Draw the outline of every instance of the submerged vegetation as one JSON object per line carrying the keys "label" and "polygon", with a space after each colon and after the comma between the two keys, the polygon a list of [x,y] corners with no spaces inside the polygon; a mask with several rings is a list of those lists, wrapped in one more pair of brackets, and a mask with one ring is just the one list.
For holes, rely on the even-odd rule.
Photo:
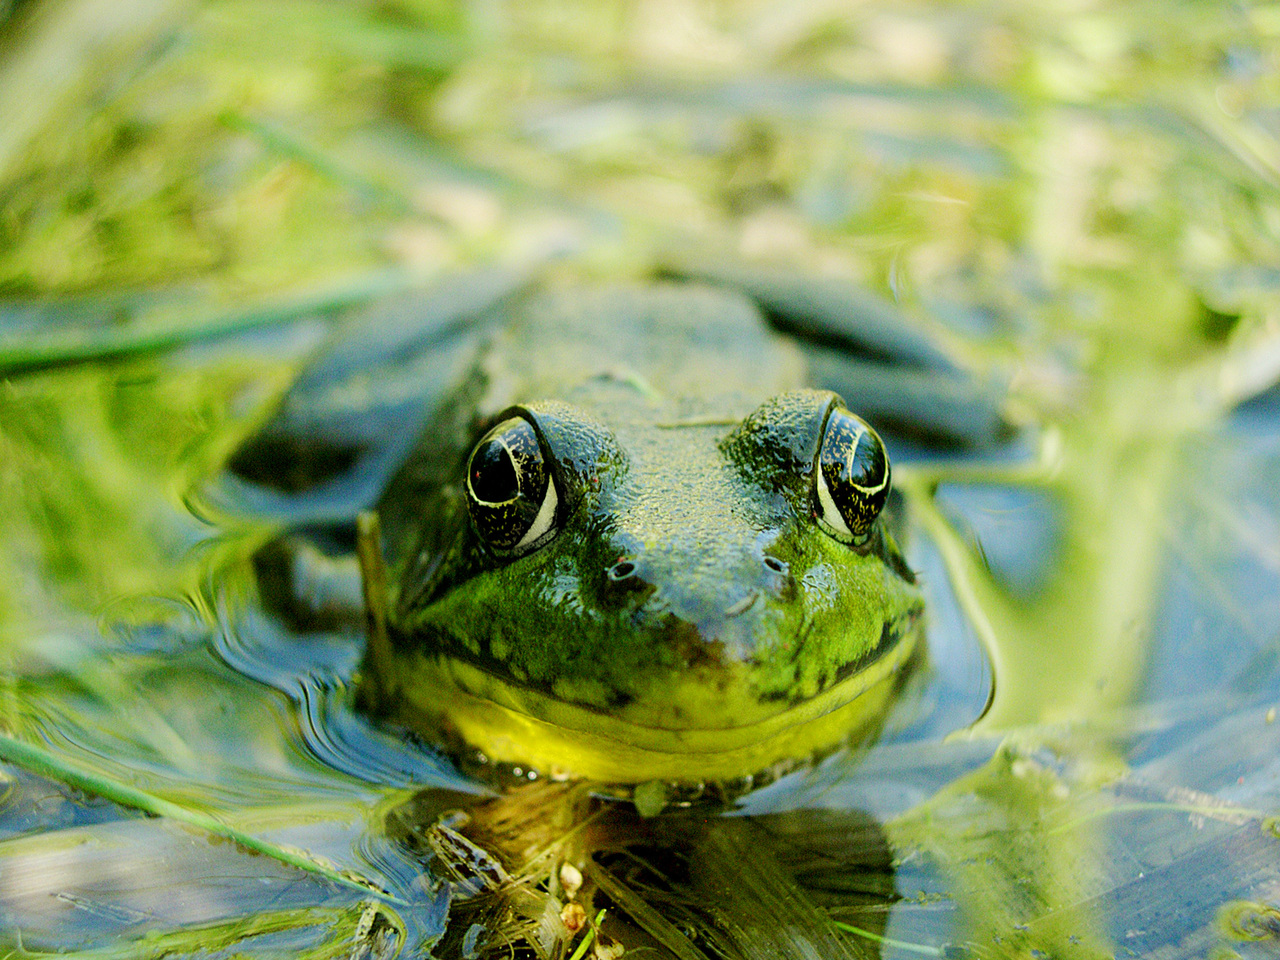
{"label": "submerged vegetation", "polygon": [[[877,4],[563,0],[535,3],[30,0],[0,8],[0,758],[0,956],[397,956],[682,957],[1265,957],[1276,950],[1280,623],[1280,18],[1274,6],[1183,2]],[[696,807],[647,818],[569,786],[535,783],[495,799],[424,744],[404,742],[353,712],[350,692],[363,638],[343,626],[294,633],[261,607],[250,558],[280,524],[229,512],[207,486],[327,337],[353,334],[364,305],[486,265],[597,277],[648,277],[673,250],[714,250],[870,290],[1008,389],[1005,411],[1019,435],[987,457],[923,455],[904,440],[898,479],[913,527],[910,559],[929,589],[931,668],[887,720],[881,744],[745,796],[729,818]]]}

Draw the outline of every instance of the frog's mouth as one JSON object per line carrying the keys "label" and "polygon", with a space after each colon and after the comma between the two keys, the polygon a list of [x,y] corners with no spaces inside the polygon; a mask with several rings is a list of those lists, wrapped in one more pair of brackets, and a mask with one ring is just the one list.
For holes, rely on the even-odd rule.
{"label": "frog's mouth", "polygon": [[726,695],[724,691],[708,689],[696,671],[672,676],[663,686],[661,704],[637,702],[606,708],[583,704],[520,683],[471,660],[422,649],[414,654],[412,667],[403,664],[396,690],[386,701],[396,704],[394,718],[445,742],[464,744],[494,763],[519,766],[557,777],[577,777],[615,785],[661,780],[684,784],[732,780],[860,740],[876,728],[920,648],[917,618],[913,616],[866,657],[837,671],[836,681],[809,697]]}

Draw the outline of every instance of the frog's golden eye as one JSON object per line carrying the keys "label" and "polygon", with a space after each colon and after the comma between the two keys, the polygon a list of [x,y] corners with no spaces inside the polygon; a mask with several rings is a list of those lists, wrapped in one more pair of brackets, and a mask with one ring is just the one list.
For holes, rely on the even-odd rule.
{"label": "frog's golden eye", "polygon": [[478,532],[491,547],[503,553],[521,553],[538,545],[553,532],[558,503],[556,487],[536,432],[529,421],[521,417],[512,417],[498,424],[479,441],[470,456],[467,467],[466,488],[468,510]]}
{"label": "frog's golden eye", "polygon": [[865,542],[887,498],[890,488],[890,466],[884,446],[876,433],[865,421],[839,406],[834,406],[828,415],[815,465],[815,507],[819,525],[838,541],[857,545]]}

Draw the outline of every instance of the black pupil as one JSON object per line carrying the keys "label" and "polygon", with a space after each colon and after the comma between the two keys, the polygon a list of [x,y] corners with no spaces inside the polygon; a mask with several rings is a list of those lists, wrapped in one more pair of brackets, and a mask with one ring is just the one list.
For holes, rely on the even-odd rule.
{"label": "black pupil", "polygon": [[859,439],[852,462],[852,474],[850,478],[854,484],[865,487],[877,485],[881,480],[884,470],[882,450],[867,434],[863,434]]}
{"label": "black pupil", "polygon": [[503,503],[514,499],[520,492],[519,479],[511,455],[503,443],[495,439],[483,444],[475,453],[472,460],[470,483],[476,498],[482,502]]}
{"label": "black pupil", "polygon": [[[828,426],[823,452],[823,464],[832,466],[835,470],[828,474],[828,483],[835,485],[848,483],[860,488],[877,486],[884,477],[885,468],[883,448],[861,424],[850,416],[837,411]],[[847,456],[851,446],[853,450],[852,457]]]}

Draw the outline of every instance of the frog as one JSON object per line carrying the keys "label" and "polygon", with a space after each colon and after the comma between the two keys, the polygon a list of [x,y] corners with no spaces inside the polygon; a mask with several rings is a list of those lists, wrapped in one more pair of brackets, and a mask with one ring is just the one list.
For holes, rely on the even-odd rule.
{"label": "frog", "polygon": [[[631,281],[546,282],[512,270],[462,276],[427,300],[410,298],[358,323],[293,385],[272,422],[232,458],[231,476],[243,500],[310,532],[348,526],[358,511],[379,518],[374,606],[384,624],[370,633],[357,684],[357,700],[367,712],[469,761],[469,768],[584,780],[624,793],[650,783],[694,793],[713,785],[762,783],[841,747],[872,739],[899,690],[925,656],[925,606],[920,583],[904,557],[889,454],[874,421],[953,445],[984,443],[1004,429],[998,399],[885,302],[853,287],[777,271],[721,266],[663,272]],[[969,399],[970,416],[959,422],[940,397]]]}

